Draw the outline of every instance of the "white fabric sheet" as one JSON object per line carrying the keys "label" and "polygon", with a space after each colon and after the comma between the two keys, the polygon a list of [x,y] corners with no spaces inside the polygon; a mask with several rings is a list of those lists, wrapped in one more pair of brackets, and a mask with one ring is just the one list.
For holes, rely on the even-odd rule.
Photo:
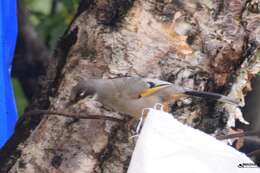
{"label": "white fabric sheet", "polygon": [[[128,173],[207,173],[260,173],[260,169],[253,165],[253,163],[247,156],[231,147],[200,131],[187,126],[174,119],[172,115],[162,111],[163,110],[150,109],[149,112],[137,141],[130,164],[128,171]],[[239,164],[244,164],[246,168],[239,168]]]}

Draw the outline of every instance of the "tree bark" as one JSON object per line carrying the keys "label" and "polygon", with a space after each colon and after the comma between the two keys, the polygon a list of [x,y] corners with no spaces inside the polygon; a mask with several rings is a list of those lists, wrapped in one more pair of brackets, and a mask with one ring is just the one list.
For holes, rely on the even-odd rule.
{"label": "tree bark", "polygon": [[[255,1],[237,0],[204,1],[152,0],[82,0],[79,6],[78,12],[69,28],[62,37],[53,56],[45,79],[41,84],[41,89],[34,98],[33,102],[27,110],[37,109],[64,110],[79,113],[103,115],[117,117],[126,117],[126,116],[103,108],[101,104],[94,100],[87,98],[67,108],[68,99],[72,87],[83,78],[110,78],[126,76],[137,76],[163,79],[182,86],[200,90],[219,92],[241,100],[241,106],[243,106],[245,93],[250,89],[250,81],[254,75],[260,71],[259,49],[260,19],[259,8],[253,5]],[[68,173],[72,172],[81,173],[92,172],[119,173],[126,172],[135,142],[128,139],[132,133],[126,129],[124,124],[101,120],[83,120],[77,121],[64,117],[43,115],[45,116],[25,116],[18,124],[14,135],[0,153],[0,172],[39,173],[49,172],[58,173]],[[173,105],[171,111],[178,120],[209,133],[229,128],[234,120],[241,117],[239,109],[233,106],[194,98],[190,104],[181,104]]]}

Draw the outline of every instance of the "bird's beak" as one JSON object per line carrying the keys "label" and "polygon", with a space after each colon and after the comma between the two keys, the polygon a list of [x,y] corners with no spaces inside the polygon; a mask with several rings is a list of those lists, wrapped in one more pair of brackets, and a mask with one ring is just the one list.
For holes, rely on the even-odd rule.
{"label": "bird's beak", "polygon": [[161,85],[159,86],[155,86],[157,87],[150,88],[144,91],[139,95],[142,97],[146,97],[151,95],[157,92],[162,89],[171,86],[169,85]]}

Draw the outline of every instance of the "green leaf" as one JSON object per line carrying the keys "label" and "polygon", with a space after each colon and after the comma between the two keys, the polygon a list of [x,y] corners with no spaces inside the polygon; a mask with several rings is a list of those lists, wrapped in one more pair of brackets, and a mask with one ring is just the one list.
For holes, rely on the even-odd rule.
{"label": "green leaf", "polygon": [[50,13],[49,12],[51,4],[51,0],[26,0],[26,4],[28,9],[30,10],[28,11],[32,10],[40,12],[46,14],[46,15]]}
{"label": "green leaf", "polygon": [[[78,3],[79,5],[79,0],[64,0],[60,1],[63,5],[69,14],[72,15],[75,13],[77,8]],[[73,14],[71,14],[72,12]]]}
{"label": "green leaf", "polygon": [[28,102],[25,96],[20,83],[16,78],[13,78],[12,81],[14,90],[14,94],[16,99],[16,103],[18,112],[18,116],[19,115],[21,116],[23,113],[25,109],[28,104]]}

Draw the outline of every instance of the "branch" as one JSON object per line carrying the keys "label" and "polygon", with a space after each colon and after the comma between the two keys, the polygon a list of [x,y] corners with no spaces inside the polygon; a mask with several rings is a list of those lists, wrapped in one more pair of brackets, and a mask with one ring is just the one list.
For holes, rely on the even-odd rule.
{"label": "branch", "polygon": [[87,115],[87,116],[79,114],[66,112],[59,111],[55,111],[43,110],[37,109],[35,110],[34,110],[27,112],[24,113],[24,116],[41,115],[41,114],[56,115],[70,118],[83,119],[100,119],[113,121],[118,122],[125,122],[125,120],[118,118],[108,116],[98,115]]}
{"label": "branch", "polygon": [[251,131],[247,132],[241,132],[233,134],[225,135],[220,135],[216,136],[216,139],[221,140],[236,138],[239,138],[247,136],[258,136],[260,135],[260,131]]}

